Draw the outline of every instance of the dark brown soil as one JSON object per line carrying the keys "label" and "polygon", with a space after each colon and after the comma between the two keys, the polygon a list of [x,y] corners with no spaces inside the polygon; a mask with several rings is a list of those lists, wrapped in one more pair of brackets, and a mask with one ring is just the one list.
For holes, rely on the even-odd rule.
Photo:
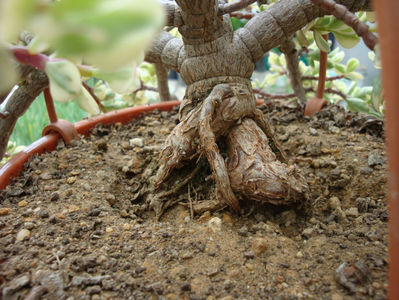
{"label": "dark brown soil", "polygon": [[[0,194],[0,288],[3,299],[278,299],[385,299],[387,290],[387,248],[388,236],[387,221],[385,149],[379,122],[359,115],[346,113],[332,105],[311,119],[298,118],[294,109],[279,104],[263,107],[292,161],[301,166],[310,186],[308,200],[295,206],[280,207],[259,203],[247,203],[242,198],[243,214],[238,215],[223,207],[218,210],[206,211],[215,201],[213,180],[206,164],[191,183],[165,199],[176,203],[157,221],[148,204],[152,196],[142,197],[140,192],[147,186],[149,174],[155,169],[160,146],[178,119],[174,112],[153,113],[124,126],[109,127],[99,126],[87,137],[67,148],[59,144],[58,151],[34,158],[26,167],[25,173]],[[170,182],[170,190],[177,184]]]}

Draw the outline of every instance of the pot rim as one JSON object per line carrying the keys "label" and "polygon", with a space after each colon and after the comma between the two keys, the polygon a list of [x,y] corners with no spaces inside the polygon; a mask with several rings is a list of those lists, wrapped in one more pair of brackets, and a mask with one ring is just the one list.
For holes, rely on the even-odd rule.
{"label": "pot rim", "polygon": [[[111,124],[120,123],[125,124],[145,113],[158,109],[162,111],[170,111],[176,106],[180,105],[181,101],[166,101],[153,104],[142,105],[113,111],[87,119],[82,120],[74,123],[74,127],[79,134],[86,134],[98,124]],[[56,149],[58,141],[61,137],[58,133],[50,133],[35,141],[5,163],[0,169],[0,191],[4,190],[12,180],[14,178],[20,175],[24,168],[25,163],[32,157],[37,154],[40,155],[46,152],[50,152]]]}

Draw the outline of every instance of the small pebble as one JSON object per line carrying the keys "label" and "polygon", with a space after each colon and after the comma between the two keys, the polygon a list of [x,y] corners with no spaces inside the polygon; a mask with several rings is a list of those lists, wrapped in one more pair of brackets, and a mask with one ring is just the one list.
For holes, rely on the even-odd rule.
{"label": "small pebble", "polygon": [[67,182],[68,184],[72,184],[76,182],[77,178],[78,177],[72,176],[74,177],[68,177]]}
{"label": "small pebble", "polygon": [[208,227],[214,232],[219,232],[221,231],[221,227],[222,223],[221,219],[217,217],[212,217],[208,222]]}
{"label": "small pebble", "polygon": [[124,224],[123,225],[123,230],[128,231],[130,230],[130,224],[126,223]]}
{"label": "small pebble", "polygon": [[18,241],[22,241],[28,239],[29,239],[31,232],[27,229],[23,229],[19,231],[16,237],[17,242]]}
{"label": "small pebble", "polygon": [[130,146],[135,147],[143,147],[144,145],[143,139],[139,138],[134,138],[129,140]]}
{"label": "small pebble", "polygon": [[18,206],[20,207],[24,207],[28,205],[28,202],[25,200],[21,200],[23,201],[18,202]]}
{"label": "small pebble", "polygon": [[113,228],[111,227],[106,227],[106,232],[108,233],[112,233],[113,232]]}
{"label": "small pebble", "polygon": [[0,215],[7,215],[9,213],[9,209],[7,208],[0,208]]}

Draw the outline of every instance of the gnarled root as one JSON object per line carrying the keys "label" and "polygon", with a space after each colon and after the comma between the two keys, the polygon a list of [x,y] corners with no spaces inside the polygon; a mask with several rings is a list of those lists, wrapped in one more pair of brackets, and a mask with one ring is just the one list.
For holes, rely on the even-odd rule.
{"label": "gnarled root", "polygon": [[[157,188],[169,177],[174,168],[179,168],[188,162],[193,160],[202,153],[206,156],[211,168],[216,185],[218,200],[229,205],[236,211],[240,211],[239,203],[236,197],[237,193],[246,198],[259,201],[277,204],[285,204],[295,201],[307,190],[307,183],[296,166],[287,166],[284,162],[285,156],[268,123],[261,112],[255,108],[255,100],[251,91],[243,84],[219,84],[214,87],[212,91],[205,100],[183,116],[182,122],[177,125],[165,142],[165,146],[160,156],[160,167],[154,179]],[[228,161],[227,166],[218,148],[216,141],[220,136],[227,136]]]}
{"label": "gnarled root", "polygon": [[269,145],[268,139],[262,130],[258,126],[255,121],[249,118],[245,118],[242,123],[234,127],[229,134],[227,138],[228,156],[229,160],[228,165],[228,170],[230,177],[230,182],[234,192],[238,193],[248,199],[277,204],[287,204],[293,202],[303,195],[307,189],[307,185],[306,181],[296,166],[288,166],[276,159],[276,156]]}

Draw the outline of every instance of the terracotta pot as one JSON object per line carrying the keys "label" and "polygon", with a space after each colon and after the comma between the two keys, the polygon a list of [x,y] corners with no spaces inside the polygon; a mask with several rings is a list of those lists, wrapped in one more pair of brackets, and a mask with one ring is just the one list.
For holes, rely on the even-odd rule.
{"label": "terracotta pot", "polygon": [[[29,158],[37,154],[54,150],[61,136],[56,133],[49,133],[33,143],[17,154],[6,163],[0,170],[0,190],[5,189],[12,179],[20,174]],[[106,124],[117,123],[119,122],[124,124],[140,116],[140,114],[149,112],[156,109],[164,111],[172,110],[176,106],[181,103],[178,101],[169,101],[148,105],[140,106],[113,111],[102,115],[85,120],[80,121],[74,124],[76,131],[80,134],[85,134],[99,123]]]}
{"label": "terracotta pot", "polygon": [[399,0],[375,0],[374,2],[377,14],[381,54],[382,60],[382,73],[383,79],[384,95],[386,102],[386,139],[388,154],[389,169],[388,178],[389,218],[390,237],[389,246],[390,259],[389,264],[389,283],[388,298],[392,300],[399,299],[399,197],[399,105],[399,91],[398,87],[399,73],[399,57],[398,53],[399,45],[399,24],[397,21],[399,17]]}

